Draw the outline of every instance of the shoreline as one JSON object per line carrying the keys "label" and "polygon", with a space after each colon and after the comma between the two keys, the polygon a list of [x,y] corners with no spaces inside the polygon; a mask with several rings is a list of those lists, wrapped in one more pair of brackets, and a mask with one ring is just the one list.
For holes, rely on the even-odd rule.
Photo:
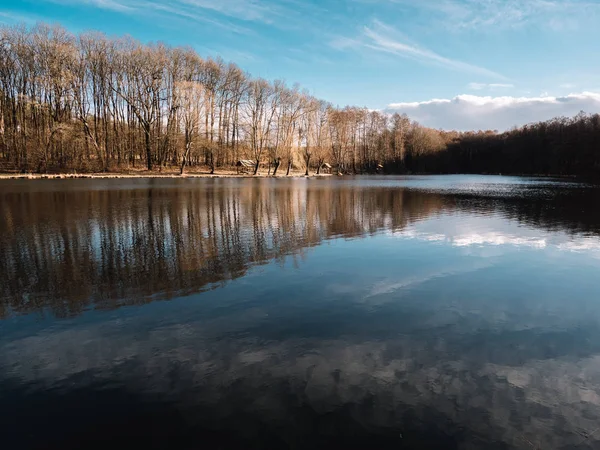
{"label": "shoreline", "polygon": [[[156,171],[112,172],[77,173],[78,172],[48,174],[42,173],[0,173],[0,181],[7,180],[33,180],[84,179],[144,179],[153,178],[176,179],[239,178],[237,179],[260,178],[292,179],[301,178],[317,178],[338,177],[333,174],[323,173],[319,174],[313,173],[306,175],[302,172],[293,172],[289,175],[281,174],[275,176],[260,172],[256,175],[249,173],[240,173],[224,170],[211,174],[207,172],[191,172],[181,175],[173,171],[166,171],[160,172]],[[598,179],[594,178],[573,175],[529,174],[492,174],[488,173],[474,174],[469,173],[457,174],[413,173],[409,174],[380,174],[380,176],[421,176],[454,175],[508,176],[515,177],[546,178],[598,183]],[[365,176],[374,174],[361,174]]]}
{"label": "shoreline", "polygon": [[54,180],[59,179],[133,179],[156,178],[175,179],[198,178],[275,178],[279,179],[292,178],[317,178],[330,177],[332,174],[309,174],[308,176],[303,173],[295,173],[288,175],[279,175],[275,176],[262,173],[254,174],[241,174],[224,172],[211,174],[209,173],[186,173],[182,175],[174,173],[146,172],[134,173],[108,173],[73,173],[51,174],[44,174],[28,173],[24,174],[10,173],[0,173],[0,180],[35,180],[50,179]]}

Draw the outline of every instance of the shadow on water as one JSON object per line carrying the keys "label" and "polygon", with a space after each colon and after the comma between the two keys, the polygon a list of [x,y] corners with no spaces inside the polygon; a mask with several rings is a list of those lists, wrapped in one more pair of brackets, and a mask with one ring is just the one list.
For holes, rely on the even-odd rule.
{"label": "shadow on water", "polygon": [[[21,385],[8,380],[3,388],[10,393],[0,397],[3,403],[12,405],[11,409],[0,408],[4,448],[61,449],[147,448],[218,449],[249,448],[263,449],[300,448],[367,448],[398,449],[457,448],[455,438],[443,433],[445,418],[432,410],[426,420],[416,416],[409,410],[404,414],[403,423],[411,430],[399,435],[397,428],[366,426],[354,418],[356,411],[373,409],[373,402],[344,407],[334,413],[318,414],[310,408],[302,405],[291,406],[289,413],[294,415],[294,423],[286,428],[278,425],[274,419],[266,423],[257,415],[231,409],[226,411],[194,405],[187,408],[156,395],[141,395],[134,390],[91,385],[87,389],[41,390],[33,396]],[[435,428],[423,429],[425,423],[440,425]],[[74,386],[79,386],[81,379],[68,380]],[[232,392],[232,396],[237,395],[246,396],[247,392]]]}
{"label": "shadow on water", "polygon": [[365,178],[350,180],[151,180],[118,182],[85,180],[6,183],[0,193],[0,311],[0,429],[4,448],[296,448],[591,449],[600,444],[600,365],[600,311],[593,299],[600,291],[594,275],[600,258],[581,252],[600,248],[599,190],[592,186],[498,177]]}

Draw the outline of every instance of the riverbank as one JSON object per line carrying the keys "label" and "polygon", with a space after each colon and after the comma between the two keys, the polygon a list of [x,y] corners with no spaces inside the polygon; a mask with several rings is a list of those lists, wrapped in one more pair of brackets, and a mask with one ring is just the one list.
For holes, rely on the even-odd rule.
{"label": "riverbank", "polygon": [[[238,173],[234,170],[218,170],[212,173],[205,171],[194,171],[186,172],[181,176],[178,171],[171,170],[155,171],[141,170],[137,171],[102,172],[98,173],[78,173],[74,172],[70,173],[46,174],[40,173],[0,173],[0,180],[7,179],[27,179],[31,180],[42,179],[69,179],[82,178],[105,179],[146,178],[273,178],[273,175],[269,175],[266,171],[262,171],[255,175],[251,173]],[[310,173],[307,177],[303,171],[292,171],[289,175],[285,175],[285,171],[277,174],[276,178],[284,178],[327,177],[332,176],[329,174],[318,174]]]}

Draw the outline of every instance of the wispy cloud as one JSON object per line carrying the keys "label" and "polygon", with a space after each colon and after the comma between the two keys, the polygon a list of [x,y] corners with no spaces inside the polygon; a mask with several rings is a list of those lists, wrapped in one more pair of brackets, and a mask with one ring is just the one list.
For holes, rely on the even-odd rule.
{"label": "wispy cloud", "polygon": [[8,24],[23,23],[31,24],[36,22],[40,20],[40,18],[11,12],[9,11],[0,11],[0,23]]}
{"label": "wispy cloud", "polygon": [[135,10],[134,2],[127,0],[81,0],[77,1],[71,0],[48,0],[52,3],[61,4],[70,4],[87,5],[102,9],[120,12],[131,12]]}
{"label": "wispy cloud", "polygon": [[246,21],[252,21],[271,22],[270,16],[278,9],[270,3],[253,0],[175,0],[167,2],[156,0],[46,0],[53,3],[86,5],[108,10],[127,12],[135,10],[142,11],[146,8],[174,12],[180,15],[196,15],[209,12]]}
{"label": "wispy cloud", "polygon": [[532,24],[542,24],[549,29],[560,30],[577,28],[581,22],[596,18],[600,15],[600,3],[588,0],[423,0],[416,2],[409,0],[393,0],[394,3],[413,11],[423,11],[429,18],[434,17],[440,19],[439,23],[448,29],[459,30],[469,30],[473,29],[486,30],[517,28]]}
{"label": "wispy cloud", "polygon": [[509,83],[481,83],[473,82],[468,84],[468,88],[472,90],[488,90],[507,89],[514,88],[514,85]]}
{"label": "wispy cloud", "polygon": [[[164,2],[157,0],[44,0],[48,2],[66,5],[86,6],[131,15],[151,17],[161,16],[160,26],[167,27],[171,26],[173,21],[193,23],[202,22],[237,34],[251,34],[250,30],[238,23],[234,23],[227,18],[236,19],[239,23],[244,18],[248,20],[258,20],[262,17],[259,12],[260,8],[255,2],[244,3],[240,0],[226,0],[222,1],[202,0],[176,0],[169,2]],[[165,20],[167,15],[170,20]]]}
{"label": "wispy cloud", "polygon": [[123,3],[116,0],[89,0],[83,3],[89,3],[93,4],[98,7],[105,9],[117,11],[130,11],[135,9]]}
{"label": "wispy cloud", "polygon": [[41,0],[46,2],[66,5],[85,6],[128,14],[134,14],[138,17],[161,14],[161,20],[157,22],[159,26],[167,27],[171,26],[166,19],[170,17],[180,21],[206,23],[238,34],[251,34],[248,23],[272,26],[281,29],[300,29],[300,22],[320,9],[316,6],[300,4],[299,0],[173,0],[169,1],[161,0]]}
{"label": "wispy cloud", "polygon": [[182,7],[175,2],[171,5],[154,2],[146,2],[144,6],[143,11],[147,13],[152,12],[171,15],[173,17],[186,20],[193,22],[203,22],[228,31],[233,33],[244,34],[249,34],[252,32],[247,28],[238,24],[235,24],[227,20],[219,19],[212,17],[208,15],[199,13],[190,8]]}
{"label": "wispy cloud", "polygon": [[382,295],[390,294],[407,288],[426,283],[439,278],[444,278],[478,271],[490,267],[490,263],[486,261],[478,262],[460,267],[445,268],[437,271],[432,271],[419,275],[406,276],[399,279],[388,279],[376,282],[367,294],[363,298],[363,300]]}
{"label": "wispy cloud", "polygon": [[314,15],[320,8],[312,4],[304,4],[298,0],[175,0],[169,3],[172,8],[189,13],[202,16],[209,15],[217,20],[229,19],[240,22],[248,22],[275,27],[281,30],[302,29],[313,28]]}
{"label": "wispy cloud", "polygon": [[249,21],[272,22],[272,16],[279,8],[267,2],[261,2],[254,0],[183,0],[175,3],[179,3],[184,5],[188,5],[194,8],[208,10],[227,16],[243,20]]}
{"label": "wispy cloud", "polygon": [[412,43],[406,42],[395,29],[375,19],[371,25],[363,27],[359,37],[355,38],[339,37],[330,42],[331,46],[340,50],[357,49],[367,49],[376,51],[414,60],[423,63],[443,67],[447,69],[480,75],[503,80],[507,78],[497,72],[472,64],[443,56],[435,52]]}

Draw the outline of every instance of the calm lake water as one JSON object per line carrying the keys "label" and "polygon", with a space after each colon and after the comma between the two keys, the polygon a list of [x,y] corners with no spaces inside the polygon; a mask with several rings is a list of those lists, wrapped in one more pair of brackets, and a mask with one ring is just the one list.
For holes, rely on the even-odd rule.
{"label": "calm lake water", "polygon": [[589,185],[530,178],[467,176],[369,177],[334,179],[194,179],[0,181],[0,445],[1,449],[154,447],[165,448],[285,448],[600,449],[600,189]]}

